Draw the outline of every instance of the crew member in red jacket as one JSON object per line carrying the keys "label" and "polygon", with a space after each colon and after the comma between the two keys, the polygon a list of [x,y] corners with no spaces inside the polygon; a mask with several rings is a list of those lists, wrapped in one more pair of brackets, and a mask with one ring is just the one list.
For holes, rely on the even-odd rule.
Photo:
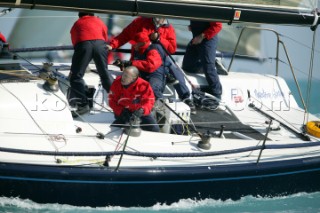
{"label": "crew member in red jacket", "polygon": [[129,66],[131,65],[136,67],[140,72],[140,77],[149,82],[152,88],[156,99],[162,99],[166,81],[165,76],[166,72],[165,68],[163,64],[163,59],[165,56],[163,49],[157,44],[153,44],[150,42],[148,34],[143,32],[136,34],[134,41],[135,43],[132,50],[130,61],[119,61],[113,64],[120,66],[120,68]]}
{"label": "crew member in red jacket", "polygon": [[168,22],[166,19],[160,18],[156,18],[138,17],[131,22],[127,27],[125,27],[121,33],[111,40],[108,46],[109,49],[116,49],[120,47],[129,41],[133,45],[135,43],[134,39],[137,34],[143,32],[150,36],[150,41],[159,41],[168,51],[171,54],[175,53],[177,46],[176,41],[176,37],[174,29]]}
{"label": "crew member in red jacket", "polygon": [[107,61],[108,51],[106,46],[108,37],[107,36],[107,28],[101,19],[97,17],[92,13],[79,12],[79,19],[75,22],[70,31],[72,43],[74,47],[74,53],[72,59],[71,71],[70,76],[70,81],[71,89],[73,94],[77,100],[77,104],[78,108],[73,114],[74,118],[80,114],[84,114],[90,110],[88,102],[86,95],[86,90],[85,83],[83,79],[84,74],[87,67],[91,60],[93,59],[100,77],[103,88],[108,92],[109,92],[111,84],[113,79],[108,70],[108,65]]}
{"label": "crew member in red jacket", "polygon": [[[118,48],[128,42],[134,45],[135,43],[134,39],[136,35],[142,32],[148,35],[150,40],[154,43],[161,43],[160,48],[164,47],[170,55],[176,52],[177,47],[175,30],[171,24],[169,24],[168,20],[164,18],[158,18],[156,17],[152,18],[142,17],[138,17],[131,22],[127,27],[125,27],[121,33],[110,41],[110,45],[108,45],[109,50]],[[176,71],[170,74],[174,76],[174,78],[178,80],[180,84],[175,84],[173,85],[177,92],[179,96],[179,98],[189,105],[193,112],[195,112],[195,107],[190,97],[190,91],[186,85],[186,82],[183,74],[180,70],[176,70]],[[175,65],[170,62],[164,66],[171,67],[169,66],[175,67]],[[170,73],[166,73],[167,76]],[[171,71],[168,67],[167,69]]]}
{"label": "crew member in red jacket", "polygon": [[197,72],[201,67],[204,72],[212,94],[219,99],[221,99],[222,89],[221,83],[215,67],[215,63],[216,51],[218,42],[218,38],[217,34],[221,31],[222,27],[222,23],[218,22],[192,21],[190,21],[189,29],[193,35],[193,39],[189,43],[186,50],[183,61],[182,65],[183,69],[189,72]]}
{"label": "crew member in red jacket", "polygon": [[0,32],[0,42],[6,43],[6,39],[4,35]]}
{"label": "crew member in red jacket", "polygon": [[124,69],[122,76],[117,77],[111,86],[109,96],[109,106],[113,109],[116,120],[113,123],[114,126],[120,126],[120,127],[129,122],[133,115],[141,119],[141,128],[147,131],[159,132],[159,127],[155,120],[151,114],[151,111],[154,105],[155,100],[153,92],[150,84],[146,81],[139,77],[139,70],[133,66],[129,66]]}
{"label": "crew member in red jacket", "polygon": [[[6,39],[4,35],[0,32],[0,49],[1,47],[2,48],[4,43],[6,43]],[[1,49],[0,50],[1,52]]]}

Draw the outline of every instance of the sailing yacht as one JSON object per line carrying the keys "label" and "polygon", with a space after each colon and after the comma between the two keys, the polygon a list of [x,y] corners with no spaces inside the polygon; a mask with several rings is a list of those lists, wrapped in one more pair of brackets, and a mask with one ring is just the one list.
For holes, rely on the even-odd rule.
{"label": "sailing yacht", "polygon": [[[11,51],[7,44],[2,46],[0,57],[0,192],[0,196],[27,198],[40,203],[56,203],[87,206],[104,206],[109,205],[132,206],[151,206],[157,203],[172,203],[184,198],[199,199],[211,198],[216,199],[238,199],[245,195],[262,196],[286,195],[301,192],[314,192],[320,190],[320,155],[319,118],[310,113],[301,94],[302,107],[300,107],[284,79],[279,76],[279,66],[274,66],[274,72],[267,74],[232,71],[239,46],[237,42],[228,67],[228,75],[219,75],[224,89],[218,110],[209,110],[199,104],[196,115],[190,113],[190,108],[178,99],[173,89],[168,85],[165,92],[165,101],[155,109],[161,129],[159,133],[150,132],[141,130],[138,125],[129,124],[127,128],[121,128],[110,126],[114,119],[113,112],[108,105],[107,94],[102,88],[95,67],[90,65],[84,79],[91,91],[88,95],[91,100],[91,109],[89,113],[73,118],[68,100],[70,63],[39,63],[27,61],[19,55],[19,50]],[[78,1],[53,1],[5,0],[0,2],[0,6],[37,9],[78,11],[82,10],[102,13],[126,15],[160,16],[184,19],[215,20],[230,24],[239,23],[265,23],[306,26],[315,31],[319,23],[319,13],[317,1],[246,0],[236,1],[188,1],[180,0],[146,1],[141,0],[133,1],[122,0],[112,1],[91,0],[85,3]],[[273,32],[276,38],[276,61],[280,61],[279,54],[280,49],[284,52],[289,65],[291,61],[285,45],[276,30],[245,26],[244,31],[253,29]],[[207,86],[203,73],[189,74],[182,71],[189,84],[205,90]],[[109,69],[114,77],[121,75],[120,68],[110,65]],[[205,92],[201,98],[202,102],[217,101],[209,94]],[[290,72],[298,85],[294,70],[290,65]],[[241,31],[238,40],[243,39]],[[310,61],[314,60],[311,52]]]}

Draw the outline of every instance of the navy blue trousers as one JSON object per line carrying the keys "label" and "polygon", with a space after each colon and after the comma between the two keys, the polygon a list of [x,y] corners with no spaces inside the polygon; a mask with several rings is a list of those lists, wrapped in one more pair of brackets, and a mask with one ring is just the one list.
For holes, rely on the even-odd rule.
{"label": "navy blue trousers", "polygon": [[183,59],[182,68],[186,71],[192,73],[198,72],[199,68],[202,68],[210,88],[213,95],[220,99],[222,92],[222,87],[215,65],[216,52],[218,40],[218,36],[216,36],[209,40],[205,39],[198,45],[191,45],[191,41],[188,45]]}
{"label": "navy blue trousers", "polygon": [[181,100],[184,100],[190,97],[190,93],[189,89],[186,85],[186,81],[185,80],[184,75],[180,69],[170,60],[168,67],[169,71],[175,78],[175,79],[179,81],[179,83],[174,85],[173,86],[177,92],[178,95]]}
{"label": "navy blue trousers", "polygon": [[156,100],[158,99],[162,99],[163,98],[163,94],[165,87],[166,80],[165,77],[164,69],[159,69],[152,73],[142,72],[140,72],[140,77],[149,82],[153,90]]}
{"label": "navy blue trousers", "polygon": [[111,75],[108,71],[108,65],[107,61],[108,51],[106,46],[106,42],[102,40],[88,40],[90,41],[85,41],[77,44],[74,48],[74,53],[72,59],[71,71],[70,76],[70,82],[72,94],[72,98],[76,98],[79,105],[86,105],[88,102],[86,95],[86,85],[83,79],[84,74],[87,67],[92,59],[93,59],[100,77],[103,88],[108,92],[109,92],[113,79]]}

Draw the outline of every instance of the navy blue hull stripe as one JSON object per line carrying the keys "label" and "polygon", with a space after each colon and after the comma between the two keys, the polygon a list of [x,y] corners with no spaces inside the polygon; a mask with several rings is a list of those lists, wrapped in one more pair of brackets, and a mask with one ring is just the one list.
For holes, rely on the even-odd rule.
{"label": "navy blue hull stripe", "polygon": [[263,175],[243,176],[239,177],[217,178],[200,179],[190,180],[178,180],[156,181],[106,181],[84,180],[69,180],[57,179],[35,178],[16,177],[12,176],[0,176],[0,179],[8,180],[29,181],[49,182],[66,183],[92,184],[160,184],[177,183],[181,183],[204,182],[219,181],[240,180],[248,179],[263,178],[282,176],[287,175],[291,175],[303,173],[315,172],[320,171],[320,168],[314,168],[316,169],[301,170],[297,171],[280,173]]}

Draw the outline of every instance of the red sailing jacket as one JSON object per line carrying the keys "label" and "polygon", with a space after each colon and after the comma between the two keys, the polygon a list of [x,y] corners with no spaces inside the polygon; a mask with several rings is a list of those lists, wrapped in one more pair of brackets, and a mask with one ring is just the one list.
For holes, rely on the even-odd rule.
{"label": "red sailing jacket", "polygon": [[[151,73],[157,70],[163,64],[162,59],[158,51],[159,50],[153,49],[149,50],[147,49],[143,49],[139,54],[134,51],[132,48],[130,61],[131,61],[133,66],[137,67],[138,70],[141,71],[148,73]],[[145,58],[143,59],[136,59],[138,58]],[[141,57],[141,56],[145,54],[145,56]]]}
{"label": "red sailing jacket", "polygon": [[206,39],[209,40],[219,33],[222,29],[222,23],[220,22],[210,22],[210,27],[206,29],[203,33],[204,33]]}
{"label": "red sailing jacket", "polygon": [[6,39],[4,35],[1,33],[0,34],[0,41],[4,42],[5,43],[6,43]]}
{"label": "red sailing jacket", "polygon": [[[125,28],[123,30],[120,34],[113,39],[111,40],[110,45],[115,49],[120,47],[126,43],[129,42],[134,45],[134,38],[136,34],[140,32],[144,32],[148,34],[149,35],[154,32],[156,31],[152,18],[140,17],[139,17],[135,19]],[[167,24],[159,27],[157,31],[159,33],[160,37],[160,41],[163,45],[168,51],[171,54],[175,53],[177,47],[175,30],[171,24]]]}
{"label": "red sailing jacket", "polygon": [[108,37],[108,30],[106,26],[101,19],[95,16],[83,16],[76,21],[72,27],[70,31],[71,35],[71,40],[74,47],[77,43],[89,40],[103,40],[107,41]]}
{"label": "red sailing jacket", "polygon": [[121,75],[114,80],[111,86],[109,96],[109,105],[114,111],[115,115],[119,116],[124,108],[128,108],[132,112],[141,108],[145,109],[144,110],[144,115],[149,115],[151,111],[155,101],[153,90],[148,82],[139,77],[136,81],[127,88],[123,87],[121,83]]}
{"label": "red sailing jacket", "polygon": [[197,21],[191,20],[193,21],[190,21],[189,29],[190,29],[193,35],[194,38],[202,33],[203,33],[206,39],[209,40],[215,36],[222,30],[222,26],[223,26],[221,22],[211,22],[201,21]]}

